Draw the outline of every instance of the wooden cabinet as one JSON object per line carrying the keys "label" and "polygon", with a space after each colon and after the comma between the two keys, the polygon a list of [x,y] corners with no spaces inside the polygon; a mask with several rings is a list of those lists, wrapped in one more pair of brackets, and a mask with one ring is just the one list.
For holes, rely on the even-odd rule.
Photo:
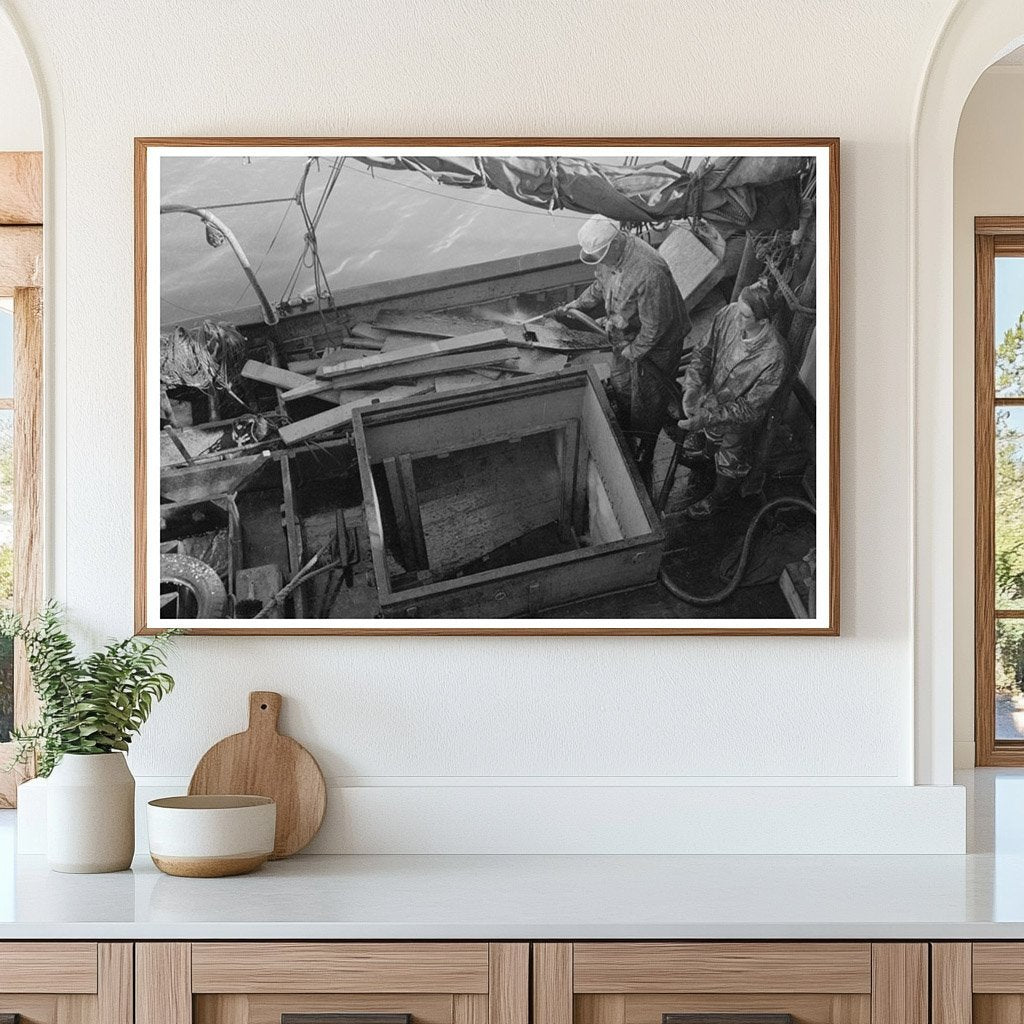
{"label": "wooden cabinet", "polygon": [[344,943],[274,942],[140,943],[136,948],[136,1024],[280,1024],[286,1015],[290,1024],[401,1024],[407,1014],[411,1024],[529,1024],[529,946],[525,943],[449,942]]}
{"label": "wooden cabinet", "polygon": [[974,943],[937,943],[932,945],[933,1009],[934,1024],[1017,1024],[1024,1019],[1024,942],[978,942]]}
{"label": "wooden cabinet", "polygon": [[22,1024],[1020,1024],[1024,1019],[1024,943],[718,942],[224,942],[57,942],[0,942],[0,1016],[19,1014]]}
{"label": "wooden cabinet", "polygon": [[132,1024],[132,943],[59,942],[0,942],[0,1018],[13,1018],[23,1024]]}
{"label": "wooden cabinet", "polygon": [[711,1023],[705,1015],[733,1015],[732,1024],[788,1024],[787,1014],[794,1024],[928,1024],[928,945],[921,943],[645,942],[539,943],[533,946],[533,1024],[731,1024],[728,1016]]}

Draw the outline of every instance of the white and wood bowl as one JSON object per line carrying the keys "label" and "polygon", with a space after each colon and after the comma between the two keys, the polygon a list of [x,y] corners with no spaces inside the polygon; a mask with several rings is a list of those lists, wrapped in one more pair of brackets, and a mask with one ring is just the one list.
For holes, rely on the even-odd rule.
{"label": "white and wood bowl", "polygon": [[268,797],[245,795],[197,795],[163,798],[150,801],[147,810],[150,851],[154,865],[167,874],[188,877],[223,877],[247,873],[261,866],[272,855],[275,839],[276,803]]}

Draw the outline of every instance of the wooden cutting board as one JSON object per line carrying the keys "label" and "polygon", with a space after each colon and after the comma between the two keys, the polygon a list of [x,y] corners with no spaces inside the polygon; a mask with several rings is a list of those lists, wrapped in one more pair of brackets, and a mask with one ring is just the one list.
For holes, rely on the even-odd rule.
{"label": "wooden cutting board", "polygon": [[277,803],[277,820],[274,850],[271,859],[288,857],[304,848],[313,838],[321,826],[326,806],[326,789],[322,772],[312,755],[295,740],[278,733],[278,722],[282,704],[282,696],[276,692],[256,691],[249,694],[249,724],[247,730],[227,737],[216,744],[201,758],[193,774],[188,791],[190,795],[237,794],[267,796]]}

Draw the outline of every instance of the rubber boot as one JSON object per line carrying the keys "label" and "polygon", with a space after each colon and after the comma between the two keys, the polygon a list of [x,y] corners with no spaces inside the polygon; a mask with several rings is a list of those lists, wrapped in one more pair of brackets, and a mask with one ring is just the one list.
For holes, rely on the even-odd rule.
{"label": "rubber boot", "polygon": [[708,496],[692,505],[686,509],[687,516],[697,520],[709,518],[726,506],[738,495],[743,480],[731,477],[726,477],[719,473],[716,476],[714,488]]}

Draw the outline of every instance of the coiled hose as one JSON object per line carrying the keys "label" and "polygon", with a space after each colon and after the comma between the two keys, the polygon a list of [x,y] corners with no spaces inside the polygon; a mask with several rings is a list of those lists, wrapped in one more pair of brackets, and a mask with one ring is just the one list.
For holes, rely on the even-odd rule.
{"label": "coiled hose", "polygon": [[745,572],[756,530],[769,513],[779,508],[788,507],[801,508],[816,516],[817,511],[814,505],[804,499],[792,497],[780,497],[769,502],[756,513],[747,529],[739,560],[731,580],[723,589],[713,594],[704,596],[692,594],[682,589],[669,575],[663,565],[659,572],[659,580],[675,597],[689,604],[704,607],[720,604],[729,598],[738,588]]}

